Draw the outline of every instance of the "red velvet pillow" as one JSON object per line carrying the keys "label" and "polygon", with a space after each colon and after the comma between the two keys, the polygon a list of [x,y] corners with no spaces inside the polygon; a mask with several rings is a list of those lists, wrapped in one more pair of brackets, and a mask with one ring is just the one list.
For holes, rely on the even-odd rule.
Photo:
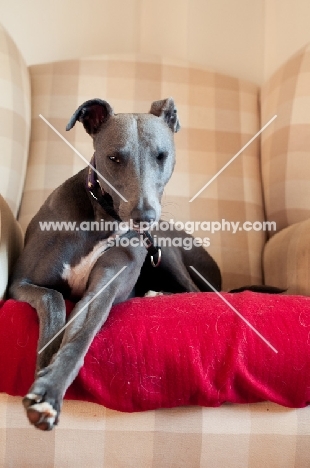
{"label": "red velvet pillow", "polygon": [[[269,400],[290,407],[304,407],[310,402],[310,298],[298,296],[284,296],[244,292],[237,294],[223,293],[224,297],[253,325],[278,352],[274,351],[263,341],[214,293],[182,294],[152,298],[135,298],[114,307],[106,323],[91,345],[80,373],[66,394],[66,398],[92,401],[113,409],[130,412],[185,405],[218,406],[225,402],[245,403]],[[0,391],[21,396],[27,393],[33,379],[38,331],[37,313],[27,304],[10,300],[0,306]]]}

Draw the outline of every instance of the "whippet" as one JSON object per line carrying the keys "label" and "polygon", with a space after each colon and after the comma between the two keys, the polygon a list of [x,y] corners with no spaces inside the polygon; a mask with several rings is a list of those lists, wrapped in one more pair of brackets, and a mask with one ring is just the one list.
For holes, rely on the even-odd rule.
{"label": "whippet", "polygon": [[[141,237],[141,223],[157,223],[161,214],[161,200],[164,188],[171,176],[175,165],[174,133],[181,129],[173,98],[153,102],[149,114],[115,114],[109,103],[99,99],[90,100],[81,105],[72,116],[66,129],[70,130],[78,119],[93,140],[94,154],[90,170],[86,168],[66,181],[51,194],[30,223],[25,236],[25,247],[15,267],[9,291],[10,297],[30,303],[37,311],[40,325],[38,345],[38,354],[35,380],[23,401],[29,421],[40,430],[50,430],[57,424],[65,391],[77,375],[83,363],[84,357],[94,337],[105,322],[113,305],[129,298],[132,294],[143,295],[149,290],[176,292],[210,291],[209,287],[188,266],[193,265],[216,290],[221,289],[221,275],[217,264],[202,246],[194,246],[189,250],[179,247],[162,247],[162,251],[157,251],[150,236],[144,231],[147,242],[133,242]],[[98,221],[102,220],[123,223],[133,222],[134,229],[122,231],[117,229],[94,231],[75,230],[65,231],[42,231],[39,223],[54,221],[75,222],[77,227],[83,221]],[[76,317],[60,335],[54,337],[66,325],[65,298],[78,299],[69,319]],[[115,245],[116,238],[127,239],[127,246]],[[171,229],[162,233],[164,237],[176,235]],[[184,237],[185,233],[177,232],[178,237]]]}

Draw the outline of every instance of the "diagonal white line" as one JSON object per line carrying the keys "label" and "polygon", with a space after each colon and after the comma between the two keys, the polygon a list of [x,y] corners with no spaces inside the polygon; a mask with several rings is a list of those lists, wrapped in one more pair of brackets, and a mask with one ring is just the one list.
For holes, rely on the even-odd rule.
{"label": "diagonal white line", "polygon": [[116,188],[106,179],[102,176],[102,175],[93,165],[89,163],[85,157],[77,150],[74,147],[57,129],[40,114],[39,113],[39,117],[57,134],[74,152],[89,166],[96,172],[99,177],[123,199],[123,201],[127,202],[128,200],[118,192]]}
{"label": "diagonal white line", "polygon": [[46,345],[38,351],[38,354],[42,353],[45,348],[60,334],[61,334],[63,330],[64,330],[79,316],[81,312],[93,302],[96,297],[98,297],[114,280],[118,276],[127,268],[127,266],[123,266],[120,271],[116,274],[91,298],[81,309],[75,316],[68,321],[64,327],[62,327]]}
{"label": "diagonal white line", "polygon": [[191,202],[197,198],[218,176],[240,155],[262,132],[274,121],[277,116],[278,115],[274,115],[261,129],[261,130],[256,133],[238,152],[238,153],[231,158],[210,180],[188,201]]}
{"label": "diagonal white line", "polygon": [[234,306],[227,301],[225,297],[216,290],[193,266],[189,266],[217,295],[221,298],[223,302],[227,305],[237,314],[239,318],[245,322],[257,336],[261,339],[276,353],[278,353],[277,349],[273,347],[269,341],[241,314],[238,311]]}

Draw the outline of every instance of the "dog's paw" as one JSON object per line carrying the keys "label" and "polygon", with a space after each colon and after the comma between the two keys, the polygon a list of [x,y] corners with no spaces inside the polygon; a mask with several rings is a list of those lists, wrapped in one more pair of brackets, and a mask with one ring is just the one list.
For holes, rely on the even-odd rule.
{"label": "dog's paw", "polygon": [[28,393],[23,399],[23,404],[26,411],[29,422],[37,428],[45,431],[52,430],[54,426],[58,424],[59,416],[59,409],[54,409],[58,406],[49,398],[49,402],[45,395],[41,395],[34,393]]}
{"label": "dog's paw", "polygon": [[145,297],[154,297],[158,296],[163,295],[163,292],[159,291],[159,292],[151,290],[150,290],[146,292],[144,296]]}

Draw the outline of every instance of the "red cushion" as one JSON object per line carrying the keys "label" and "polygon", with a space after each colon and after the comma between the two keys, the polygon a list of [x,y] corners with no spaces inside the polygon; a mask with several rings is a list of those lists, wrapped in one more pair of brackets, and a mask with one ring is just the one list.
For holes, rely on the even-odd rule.
{"label": "red cushion", "polygon": [[[304,407],[310,402],[310,298],[298,296],[285,296],[244,292],[237,294],[223,293],[225,298],[251,323],[278,352],[276,353],[214,293],[182,294],[152,298],[135,298],[114,307],[106,323],[93,342],[86,356],[84,365],[66,394],[66,398],[92,401],[113,409],[130,412],[185,405],[218,406],[225,402],[245,403],[269,400],[288,407]],[[38,331],[38,322],[35,310],[25,303],[9,300],[0,306],[0,391],[21,396],[27,393],[33,379]],[[70,311],[73,304],[67,304]]]}

